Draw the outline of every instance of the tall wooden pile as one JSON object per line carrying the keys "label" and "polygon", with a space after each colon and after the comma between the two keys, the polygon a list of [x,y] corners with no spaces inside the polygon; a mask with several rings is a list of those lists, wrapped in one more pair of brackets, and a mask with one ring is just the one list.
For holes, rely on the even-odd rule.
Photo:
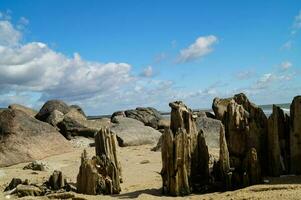
{"label": "tall wooden pile", "polygon": [[208,149],[202,131],[198,134],[195,123],[195,119],[193,118],[192,111],[185,106],[182,102],[179,101],[168,104],[171,108],[171,119],[170,128],[165,129],[165,131],[162,137],[162,169],[161,173],[163,182],[163,193],[166,194],[176,196],[189,194],[193,191],[198,190],[209,182],[209,164],[208,166],[209,158]]}
{"label": "tall wooden pile", "polygon": [[95,141],[96,155],[91,159],[88,158],[86,151],[83,152],[81,159],[81,164],[78,176],[77,177],[77,189],[79,193],[87,194],[91,195],[102,194],[119,194],[121,190],[120,184],[121,178],[121,169],[120,164],[117,158],[116,150],[117,144],[116,135],[112,133],[109,129],[105,128],[99,131],[95,136]]}

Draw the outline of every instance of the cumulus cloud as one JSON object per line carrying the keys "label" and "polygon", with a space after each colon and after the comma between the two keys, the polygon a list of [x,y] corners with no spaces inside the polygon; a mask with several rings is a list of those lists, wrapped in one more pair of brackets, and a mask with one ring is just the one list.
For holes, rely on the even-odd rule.
{"label": "cumulus cloud", "polygon": [[48,98],[60,98],[67,97],[70,99],[75,99],[80,97],[92,95],[92,93],[103,92],[115,89],[122,84],[130,80],[130,74],[131,65],[124,63],[108,63],[104,64],[95,62],[86,61],[81,58],[79,54],[75,53],[73,58],[68,57],[51,49],[44,43],[33,42],[23,45],[19,45],[15,47],[0,46],[0,55],[2,59],[0,62],[0,85],[6,84],[6,86],[23,89],[27,89],[33,91],[39,91],[44,92],[44,96]]}
{"label": "cumulus cloud", "polygon": [[218,42],[218,38],[217,37],[213,35],[208,35],[210,36],[204,36],[197,38],[197,40],[192,44],[188,47],[180,51],[180,54],[178,58],[178,62],[183,62],[181,63],[187,62],[198,59],[205,56],[213,51],[213,45],[214,45]]}
{"label": "cumulus cloud", "polygon": [[71,57],[65,55],[52,49],[46,44],[42,42],[31,42],[21,43],[22,32],[15,27],[10,21],[0,19],[0,107],[8,105],[12,103],[19,103],[39,109],[42,104],[47,100],[52,99],[61,99],[71,104],[77,104],[83,107],[88,114],[109,114],[116,110],[125,109],[141,106],[153,106],[164,105],[168,108],[168,103],[162,105],[162,101],[168,102],[177,97],[177,92],[172,89],[173,85],[169,80],[155,80],[151,78],[154,74],[153,69],[150,65],[144,69],[143,74],[148,79],[133,75],[131,64],[113,62],[103,63],[85,60],[77,52]]}
{"label": "cumulus cloud", "polygon": [[149,66],[145,68],[141,74],[142,77],[148,77],[148,78],[153,76],[154,74],[152,66]]}
{"label": "cumulus cloud", "polygon": [[292,67],[293,64],[289,61],[286,61],[282,62],[280,66],[281,66],[281,69],[286,70],[287,70]]}
{"label": "cumulus cloud", "polygon": [[40,92],[42,101],[51,98],[60,98],[72,101],[90,98],[99,94],[116,90],[132,80],[131,71],[131,66],[126,63],[118,63],[114,62],[108,63],[102,63],[83,60],[77,52],[70,58],[61,53],[54,51],[45,44],[40,42],[32,42],[23,44],[19,41],[23,34],[13,27],[10,21],[2,20],[0,24],[0,87],[1,93],[7,94],[12,91],[17,92]]}
{"label": "cumulus cloud", "polygon": [[11,21],[3,20],[1,21],[0,22],[0,45],[7,46],[17,45],[19,42],[22,36],[20,32],[16,30],[10,22]]}

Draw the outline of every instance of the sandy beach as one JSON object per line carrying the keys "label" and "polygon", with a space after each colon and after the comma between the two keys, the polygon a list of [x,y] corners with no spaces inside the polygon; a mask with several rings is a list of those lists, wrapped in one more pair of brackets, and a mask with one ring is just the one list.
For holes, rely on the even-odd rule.
{"label": "sandy beach", "polygon": [[[95,196],[76,194],[76,197],[82,197],[89,200],[100,199],[174,199],[174,197],[161,196],[161,187],[162,181],[159,173],[161,169],[161,152],[155,152],[151,151],[152,145],[144,145],[140,146],[118,148],[118,156],[121,162],[124,182],[121,185],[122,189],[121,194],[108,196],[101,195]],[[75,148],[72,152],[56,156],[49,157],[42,160],[45,163],[50,167],[45,171],[39,171],[25,170],[21,169],[28,163],[24,163],[0,169],[0,199],[11,199],[18,198],[14,196],[6,197],[3,191],[12,178],[17,177],[23,179],[28,179],[32,183],[40,184],[46,181],[55,169],[62,171],[70,182],[76,183],[76,177],[78,173],[80,164],[80,155],[84,148]],[[215,199],[227,199],[231,200],[246,199],[301,199],[301,184],[297,184],[301,182],[301,176],[287,176],[280,178],[270,178],[270,183],[268,184],[253,186],[238,190],[220,193],[200,194],[195,194],[184,197],[177,197],[177,199],[202,199],[206,200]],[[93,146],[86,149],[90,156],[95,154]],[[24,197],[20,199],[48,199],[45,197]]]}

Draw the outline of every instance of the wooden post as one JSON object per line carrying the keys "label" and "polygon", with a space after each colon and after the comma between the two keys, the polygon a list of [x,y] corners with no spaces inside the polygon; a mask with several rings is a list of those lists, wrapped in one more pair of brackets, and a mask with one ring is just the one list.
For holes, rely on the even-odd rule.
{"label": "wooden post", "polygon": [[208,163],[209,159],[208,149],[202,134],[198,136],[194,118],[191,110],[186,107],[181,101],[168,104],[171,108],[171,119],[170,128],[166,128],[162,138],[162,169],[161,173],[163,184],[163,193],[166,194],[176,196],[189,194],[202,184],[207,184],[209,177]]}
{"label": "wooden post", "polygon": [[116,151],[117,145],[116,135],[112,133],[109,129],[105,128],[99,131],[95,136],[95,141],[96,155],[92,159],[88,159],[86,151],[83,152],[81,162],[80,170],[77,179],[77,189],[79,193],[94,195],[99,194],[119,194],[121,190],[120,184],[121,178],[121,169],[120,164],[118,160]]}

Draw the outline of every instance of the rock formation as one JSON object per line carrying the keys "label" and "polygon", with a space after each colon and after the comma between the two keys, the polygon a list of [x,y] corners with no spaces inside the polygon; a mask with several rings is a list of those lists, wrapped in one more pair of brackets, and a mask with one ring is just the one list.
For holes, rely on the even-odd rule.
{"label": "rock formation", "polygon": [[158,131],[150,127],[146,126],[141,122],[137,120],[130,118],[118,116],[115,116],[113,120],[113,125],[112,123],[111,131],[115,133],[117,136],[119,146],[132,146],[148,144],[152,144],[156,143],[159,139],[161,135],[162,134]]}
{"label": "rock formation", "polygon": [[139,107],[134,110],[126,110],[125,113],[126,117],[135,119],[142,122],[143,123],[147,126],[149,126],[155,129],[159,129],[159,121],[163,118],[159,112],[155,109],[150,107],[145,108]]}
{"label": "rock formation", "polygon": [[71,137],[76,136],[94,137],[94,134],[99,131],[102,127],[106,126],[110,126],[110,120],[104,118],[102,119],[88,120],[84,112],[78,105],[74,105],[68,106],[65,102],[58,100],[50,100],[45,103],[36,116],[36,118],[40,120],[48,123],[57,128],[62,135],[68,139],[71,139]]}
{"label": "rock formation", "polygon": [[273,105],[273,111],[268,120],[268,138],[267,136],[268,142],[267,146],[268,158],[268,171],[270,176],[280,176],[281,174],[285,174],[289,173],[289,164],[290,162],[289,157],[290,145],[289,136],[290,132],[289,127],[289,117],[280,107]]}
{"label": "rock formation", "polygon": [[43,158],[49,156],[68,152],[72,150],[71,146],[68,142],[55,128],[48,124],[40,121],[28,115],[22,111],[18,110],[7,109],[0,113],[0,167],[2,167],[24,162],[28,162]]}
{"label": "rock formation", "polygon": [[68,113],[63,116],[63,120],[57,124],[58,128],[59,128],[61,133],[67,138],[69,138],[72,136],[77,136],[94,137],[95,133],[99,131],[102,127],[109,126],[110,126],[110,121],[109,119],[105,119],[87,120],[86,117],[81,114],[81,113],[74,109],[71,109]]}
{"label": "rock formation", "polygon": [[87,117],[84,111],[80,106],[76,105],[71,105],[70,108],[73,109],[77,110],[79,113],[85,117]]}
{"label": "rock formation", "polygon": [[122,117],[126,117],[125,112],[123,111],[118,111],[114,112],[111,116],[111,121],[115,120],[114,119],[114,117],[118,116]]}
{"label": "rock formation", "polygon": [[81,164],[79,173],[77,177],[77,189],[79,193],[94,195],[99,194],[118,194],[121,190],[120,186],[121,176],[121,169],[120,164],[117,158],[116,150],[117,146],[116,135],[108,129],[101,129],[95,137],[96,156],[91,159],[89,159],[86,152],[84,151],[81,158]]}
{"label": "rock formation", "polygon": [[22,111],[28,115],[32,117],[36,117],[35,116],[37,113],[38,112],[30,108],[26,107],[22,105],[16,104],[12,104],[7,107],[10,109],[16,110],[20,110]]}
{"label": "rock formation", "polygon": [[290,149],[290,158],[291,163],[290,168],[291,173],[296,174],[301,174],[301,96],[296,96],[293,100],[290,109]]}
{"label": "rock formation", "polygon": [[49,115],[55,110],[59,111],[64,114],[67,114],[71,109],[66,103],[60,100],[49,100],[44,104],[36,116],[36,118],[42,121],[46,121]]}
{"label": "rock formation", "polygon": [[204,136],[206,140],[207,146],[210,148],[220,148],[220,140],[219,142],[220,136],[220,132],[221,126],[222,124],[220,120],[209,118],[205,115],[201,115],[203,116],[198,116],[196,119],[196,124],[197,132],[199,132],[201,130],[205,131],[204,132]]}
{"label": "rock formation", "polygon": [[189,194],[193,191],[199,191],[203,185],[208,184],[209,178],[209,172],[208,165],[209,157],[208,150],[202,131],[199,135],[196,128],[195,121],[192,115],[192,111],[185,106],[182,102],[174,102],[169,104],[171,108],[171,119],[170,128],[165,131],[162,138],[162,169],[161,174],[163,182],[163,193],[166,194],[176,196]]}

